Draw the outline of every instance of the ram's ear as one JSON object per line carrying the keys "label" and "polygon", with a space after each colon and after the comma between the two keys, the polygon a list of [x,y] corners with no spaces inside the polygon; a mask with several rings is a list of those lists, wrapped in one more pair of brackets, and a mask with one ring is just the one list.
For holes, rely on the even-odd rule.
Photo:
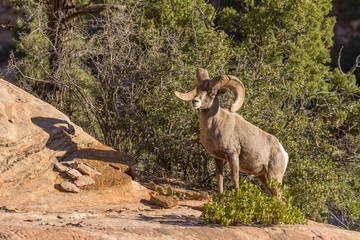
{"label": "ram's ear", "polygon": [[220,96],[228,92],[230,90],[227,88],[222,88],[218,90],[217,95],[218,96]]}

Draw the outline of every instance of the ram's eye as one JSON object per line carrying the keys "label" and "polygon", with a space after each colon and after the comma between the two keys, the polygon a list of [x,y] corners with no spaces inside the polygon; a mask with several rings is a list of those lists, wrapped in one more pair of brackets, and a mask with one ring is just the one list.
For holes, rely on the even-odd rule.
{"label": "ram's eye", "polygon": [[209,96],[212,98],[215,98],[216,94],[217,93],[211,92]]}

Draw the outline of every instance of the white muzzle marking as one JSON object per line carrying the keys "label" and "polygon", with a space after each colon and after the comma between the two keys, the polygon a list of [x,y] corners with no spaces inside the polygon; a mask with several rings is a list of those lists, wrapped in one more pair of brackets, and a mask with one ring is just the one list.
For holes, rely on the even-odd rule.
{"label": "white muzzle marking", "polygon": [[192,109],[199,109],[201,107],[201,103],[202,103],[200,99],[196,97],[197,98],[192,99],[191,103]]}

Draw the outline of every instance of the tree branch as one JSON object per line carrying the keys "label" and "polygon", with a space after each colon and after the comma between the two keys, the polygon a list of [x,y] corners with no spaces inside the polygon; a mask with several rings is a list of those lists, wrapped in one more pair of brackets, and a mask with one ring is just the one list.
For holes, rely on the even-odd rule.
{"label": "tree branch", "polygon": [[126,8],[125,5],[119,5],[99,4],[90,4],[92,3],[75,8],[74,9],[74,10],[70,15],[65,18],[64,22],[67,23],[78,17],[88,15],[93,15],[98,14],[105,10],[112,9],[118,10],[122,10]]}
{"label": "tree branch", "polygon": [[249,11],[245,5],[242,0],[236,0],[235,2],[238,4],[243,12],[248,13]]}
{"label": "tree branch", "polygon": [[352,75],[358,67],[360,67],[359,65],[360,61],[360,55],[358,55],[355,61],[355,63],[351,69],[350,72]]}
{"label": "tree branch", "polygon": [[343,75],[347,75],[343,72],[341,65],[340,60],[341,62],[342,49],[343,51],[344,46],[342,46],[339,52],[338,61],[338,66],[340,71]]}
{"label": "tree branch", "polygon": [[202,14],[204,23],[206,28],[209,30],[210,28],[208,26],[207,22],[207,18],[203,11],[197,6],[195,5],[194,7]]}

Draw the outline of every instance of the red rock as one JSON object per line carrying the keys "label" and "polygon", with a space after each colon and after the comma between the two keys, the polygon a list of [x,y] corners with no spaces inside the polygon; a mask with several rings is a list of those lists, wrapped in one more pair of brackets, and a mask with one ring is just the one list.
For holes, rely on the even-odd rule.
{"label": "red rock", "polygon": [[156,205],[163,208],[171,208],[177,206],[178,202],[179,201],[175,199],[171,196],[157,195],[152,195],[150,199],[150,204]]}
{"label": "red rock", "polygon": [[60,186],[62,190],[69,192],[77,193],[80,192],[80,189],[74,184],[70,182],[66,181],[65,181],[61,183]]}
{"label": "red rock", "polygon": [[83,175],[78,171],[75,169],[71,169],[67,171],[66,170],[66,174],[73,179],[77,179]]}
{"label": "red rock", "polygon": [[69,170],[70,170],[69,167],[62,165],[64,164],[59,163],[55,163],[54,166],[59,172],[65,172]]}
{"label": "red rock", "polygon": [[77,169],[77,168],[79,165],[79,163],[74,161],[67,161],[62,163],[70,168],[72,168]]}
{"label": "red rock", "polygon": [[90,185],[95,183],[95,181],[90,177],[86,175],[83,175],[78,178],[77,179],[74,183],[76,186],[80,187]]}
{"label": "red rock", "polygon": [[[54,203],[60,203],[72,205],[89,204],[97,204],[101,202],[120,202],[124,200],[129,201],[140,201],[140,198],[147,195],[146,191],[133,188],[130,177],[126,173],[135,162],[134,158],[126,154],[115,150],[102,144],[86,133],[66,116],[50,105],[36,98],[10,83],[0,79],[0,188],[0,203],[14,205],[29,202],[33,202],[37,199],[49,199],[47,205],[51,207]],[[55,163],[62,163],[71,161],[85,164],[101,173],[105,181],[98,181],[94,178],[95,184],[90,185],[95,190],[102,190],[97,192],[99,195],[82,192],[82,201],[75,201],[78,195],[70,194],[66,198],[53,187],[65,180],[59,172],[53,170]]]}
{"label": "red rock", "polygon": [[95,176],[96,175],[101,175],[101,173],[83,164],[79,164],[77,168],[78,171],[82,172],[82,173],[91,177]]}

